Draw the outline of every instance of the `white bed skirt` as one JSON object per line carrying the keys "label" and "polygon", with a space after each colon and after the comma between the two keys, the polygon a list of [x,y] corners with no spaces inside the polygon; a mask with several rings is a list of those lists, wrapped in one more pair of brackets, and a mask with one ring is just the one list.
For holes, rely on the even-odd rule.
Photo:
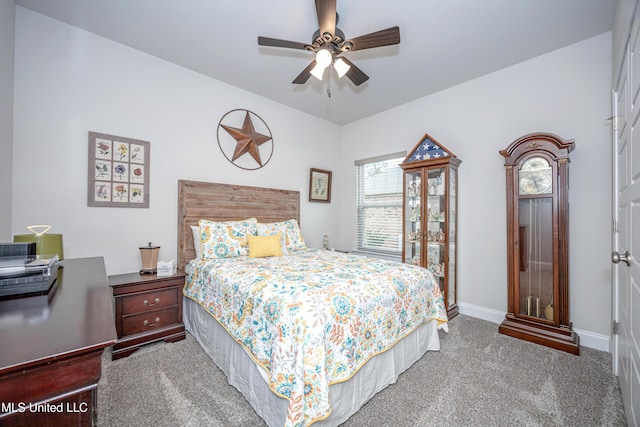
{"label": "white bed skirt", "polygon": [[[185,327],[195,338],[213,361],[226,375],[230,384],[240,391],[257,413],[270,427],[282,427],[285,423],[288,401],[272,392],[264,378],[266,374],[263,369],[256,364],[243,347],[234,340],[218,322],[197,303],[188,298],[183,298],[184,302],[183,310]],[[336,426],[344,422],[377,393],[391,383],[395,383],[399,375],[419,359],[428,350],[440,350],[440,345],[436,321],[431,321],[406,337],[391,349],[372,358],[348,381],[330,386],[329,393],[332,412],[328,418],[312,423],[317,427]]]}

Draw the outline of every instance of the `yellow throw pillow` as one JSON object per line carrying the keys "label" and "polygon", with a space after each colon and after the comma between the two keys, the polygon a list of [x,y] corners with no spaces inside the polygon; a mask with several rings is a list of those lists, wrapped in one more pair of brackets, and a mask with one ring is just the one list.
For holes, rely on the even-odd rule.
{"label": "yellow throw pillow", "polygon": [[281,245],[280,243],[281,233],[268,236],[257,236],[247,235],[249,250],[248,256],[251,258],[259,258],[273,256],[283,256]]}

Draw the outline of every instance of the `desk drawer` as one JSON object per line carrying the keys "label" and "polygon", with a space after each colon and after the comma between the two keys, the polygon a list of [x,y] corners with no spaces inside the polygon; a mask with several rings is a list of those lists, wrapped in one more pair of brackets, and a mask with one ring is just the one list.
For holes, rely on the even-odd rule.
{"label": "desk drawer", "polygon": [[157,329],[166,326],[173,325],[178,323],[178,313],[177,306],[174,306],[159,310],[123,317],[122,321],[123,329],[123,335],[125,336]]}
{"label": "desk drawer", "polygon": [[178,289],[174,288],[172,289],[161,290],[126,296],[122,297],[123,309],[123,315],[128,315],[132,314],[148,312],[152,310],[156,310],[162,308],[176,305],[178,302]]}

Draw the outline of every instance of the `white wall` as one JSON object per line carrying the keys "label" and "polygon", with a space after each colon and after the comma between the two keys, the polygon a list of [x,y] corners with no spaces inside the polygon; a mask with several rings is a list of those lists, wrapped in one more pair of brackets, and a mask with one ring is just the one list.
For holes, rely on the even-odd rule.
{"label": "white wall", "polygon": [[[177,180],[187,179],[296,190],[301,191],[301,227],[308,246],[320,247],[323,234],[335,235],[337,228],[336,204],[308,203],[309,168],[331,169],[339,144],[339,127],[324,121],[36,13],[17,6],[16,11],[15,108],[12,234],[28,233],[24,227],[34,224],[52,224],[52,232],[63,234],[65,258],[104,256],[108,274],[135,271],[140,268],[139,247],[150,241],[161,246],[159,259],[176,258],[177,249]],[[87,208],[88,131],[93,131],[149,141],[151,152],[150,209]],[[247,109],[256,113],[268,124],[274,138],[274,154],[265,167],[255,171],[240,169],[228,162],[219,149],[216,134],[218,122],[226,112],[237,108]],[[338,172],[333,177],[334,188],[340,185],[342,178]]]}
{"label": "white wall", "polygon": [[[463,160],[459,170],[459,302],[503,313],[507,310],[506,209],[504,159],[497,153],[521,136],[533,132],[550,132],[575,141],[576,147],[570,158],[570,282],[570,314],[575,328],[609,337],[611,316],[610,266],[611,186],[610,125],[606,119],[610,116],[611,32],[590,39],[362,120],[343,127],[341,165],[335,169],[341,171],[345,182],[355,182],[354,160],[411,149],[426,131]],[[342,247],[355,247],[356,241],[355,185],[347,185],[337,196],[341,201]]]}
{"label": "white wall", "polygon": [[15,5],[13,0],[0,0],[0,242],[10,242],[12,238],[11,228],[12,182],[13,136],[13,97],[14,75],[14,43]]}
{"label": "white wall", "polygon": [[[320,246],[322,234],[329,234],[333,247],[355,247],[355,177],[354,160],[411,149],[426,131],[461,158],[459,185],[459,302],[502,314],[506,309],[506,256],[504,160],[497,152],[525,133],[544,131],[577,141],[571,164],[571,315],[575,328],[608,337],[610,326],[610,190],[611,186],[610,131],[611,32],[350,124],[342,128],[30,11],[16,7],[12,234],[23,233],[26,225],[48,223],[65,236],[65,257],[105,256],[108,274],[135,271],[140,265],[138,247],[151,241],[162,246],[160,258],[176,257],[177,180],[181,178],[300,190],[303,232],[309,246]],[[86,197],[88,130],[151,141],[151,201],[149,209],[87,208]],[[233,108],[245,108],[258,113],[268,124],[274,136],[275,148],[273,159],[259,171],[244,171],[228,163],[217,147],[216,126],[222,115]],[[334,170],[332,204],[307,203],[309,167]]]}

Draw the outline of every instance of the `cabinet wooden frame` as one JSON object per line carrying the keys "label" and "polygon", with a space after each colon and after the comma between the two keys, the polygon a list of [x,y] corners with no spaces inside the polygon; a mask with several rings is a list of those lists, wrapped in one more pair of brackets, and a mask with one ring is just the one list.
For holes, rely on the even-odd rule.
{"label": "cabinet wooden frame", "polygon": [[[429,197],[440,197],[443,202],[438,208],[438,215],[443,212],[443,219],[434,222],[440,222],[439,229],[443,234],[437,243],[439,260],[443,266],[438,274],[434,271],[434,277],[437,281],[442,292],[449,319],[454,318],[459,312],[457,301],[457,257],[458,167],[462,162],[453,153],[428,134],[426,133],[401,164],[404,173],[403,182],[403,216],[402,261],[416,264],[431,270],[433,266],[429,264]],[[428,187],[429,173],[442,170],[443,188],[442,193],[431,193]],[[409,210],[416,206],[410,206],[409,191],[417,191],[416,200],[420,202],[419,221],[409,221]],[[419,177],[420,188],[410,188],[409,177]],[[409,224],[420,231],[411,236],[414,230],[409,230]]]}
{"label": "cabinet wooden frame", "polygon": [[[507,225],[507,240],[508,306],[504,321],[499,327],[500,333],[578,355],[579,353],[579,338],[573,330],[569,314],[569,154],[574,148],[574,140],[565,140],[551,133],[531,133],[517,139],[499,153],[505,158]],[[551,303],[546,306],[553,308],[545,314],[537,310],[534,316],[528,306],[524,310],[521,283],[522,274],[533,264],[524,256],[528,245],[533,244],[526,239],[526,225],[521,224],[520,202],[529,203],[543,199],[551,199],[550,228],[552,254],[552,273],[551,277],[552,293]],[[538,157],[547,161],[551,168],[551,184],[550,191],[538,194],[523,194],[519,191],[521,167],[527,160]],[[540,291],[536,299],[539,305],[541,298]]]}

